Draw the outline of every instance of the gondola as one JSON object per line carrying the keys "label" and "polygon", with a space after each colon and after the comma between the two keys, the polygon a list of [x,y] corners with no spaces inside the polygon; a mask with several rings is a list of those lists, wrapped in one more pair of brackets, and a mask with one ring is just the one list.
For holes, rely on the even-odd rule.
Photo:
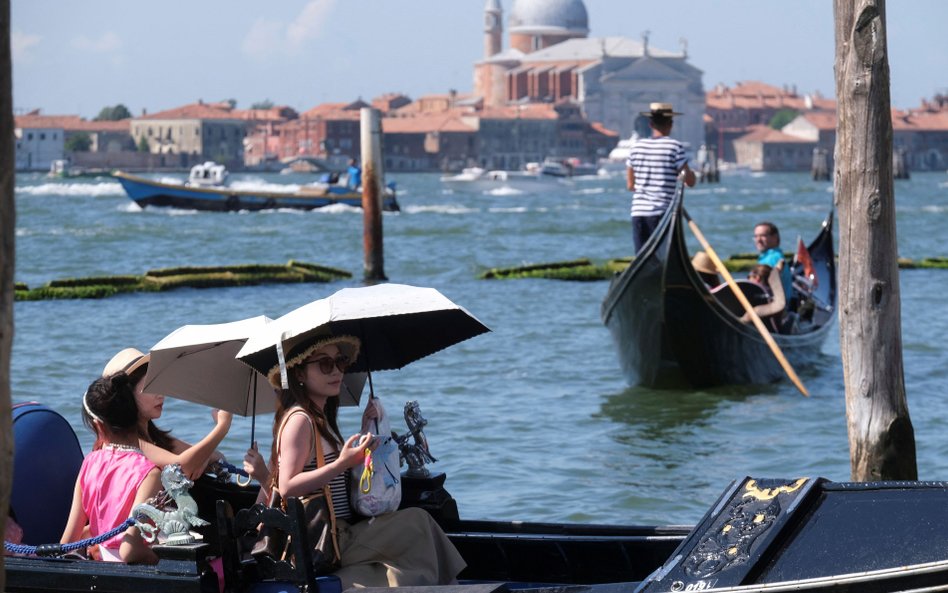
{"label": "gondola", "polygon": [[[707,590],[748,593],[944,591],[948,590],[948,546],[943,535],[948,529],[948,482],[834,483],[821,478],[734,480],[695,526],[631,526],[475,521],[458,518],[457,504],[444,487],[445,474],[413,477],[403,474],[403,504],[424,508],[441,524],[468,564],[457,585],[423,588],[428,593],[506,593],[515,590],[531,593],[669,593]],[[203,517],[215,524],[199,529],[206,539],[196,544],[154,547],[160,559],[156,566],[138,566],[59,557],[5,557],[6,591],[15,592],[211,593],[219,591],[219,581],[210,561],[222,556],[224,591],[298,591],[340,593],[338,578],[313,575],[302,566],[289,566],[281,573],[265,562],[250,560],[239,553],[238,519],[256,496],[255,490],[205,477],[191,490]],[[54,537],[68,511],[78,443],[67,422],[46,406],[30,403],[14,408],[15,459],[12,509],[29,540]],[[290,520],[290,536],[305,539],[305,530]],[[417,588],[405,587],[392,592],[417,593]],[[67,482],[65,492],[52,485]],[[290,498],[290,511],[298,502]]]}
{"label": "gondola", "polygon": [[[653,387],[707,387],[719,385],[760,384],[773,382],[785,376],[783,369],[754,325],[740,322],[743,309],[726,285],[709,290],[691,264],[684,233],[683,187],[680,186],[672,203],[655,232],[629,267],[613,278],[601,307],[601,317],[611,334],[624,376],[629,384]],[[810,290],[804,292],[796,289],[787,296],[788,310],[782,332],[771,334],[794,369],[814,362],[827,335],[835,326],[837,291],[832,232],[834,215],[831,210],[816,238],[807,246],[815,279]],[[742,283],[746,294],[752,297],[753,286]],[[793,273],[803,272],[799,266],[794,266]]]}

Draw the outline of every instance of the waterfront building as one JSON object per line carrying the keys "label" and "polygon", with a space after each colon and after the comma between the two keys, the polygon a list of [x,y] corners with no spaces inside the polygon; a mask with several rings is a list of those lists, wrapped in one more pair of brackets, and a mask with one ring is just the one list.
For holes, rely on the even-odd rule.
{"label": "waterfront building", "polygon": [[296,117],[296,112],[287,107],[241,110],[236,108],[228,102],[206,103],[200,100],[195,103],[133,118],[131,124],[131,134],[137,147],[147,146],[147,152],[165,155],[168,166],[188,167],[196,163],[211,160],[236,169],[244,164],[245,138],[260,126],[266,127]]}
{"label": "waterfront building", "polygon": [[[830,110],[825,102],[822,109],[801,112],[778,131],[760,123],[743,128],[744,133],[732,142],[736,162],[757,171],[805,171],[811,168],[814,149],[824,151],[827,156],[829,169],[834,168],[833,157],[836,139],[837,116],[834,102]],[[931,101],[923,101],[919,107],[906,110],[892,109],[893,150],[905,159],[905,164],[910,171],[941,171],[948,168],[948,100],[937,96]]]}
{"label": "waterfront building", "polygon": [[[108,156],[135,149],[130,133],[130,120],[108,121],[86,120],[77,115],[42,115],[37,110],[28,114],[15,116],[16,152],[16,170],[49,170],[52,162],[56,160],[68,159],[75,165],[91,167],[100,166],[98,162],[107,160]],[[71,138],[82,135],[88,140],[88,149],[76,152],[68,150]]]}
{"label": "waterfront building", "polygon": [[[719,84],[706,94],[706,106],[708,121],[706,130],[707,144],[716,147],[719,160],[742,163],[735,150],[737,139],[754,132],[753,126],[767,126],[780,111],[790,111],[795,116],[804,112],[836,111],[835,100],[823,98],[819,93],[799,95],[794,86],[777,87],[758,81],[742,81],[731,87]],[[758,132],[746,141],[756,141],[762,138]]]}
{"label": "waterfront building", "polygon": [[591,38],[588,13],[582,0],[513,0],[509,18],[509,48],[502,49],[503,26],[501,0],[487,0],[485,7],[484,56],[474,67],[474,94],[482,98],[486,109],[526,103],[555,103],[567,101],[578,105],[586,119],[628,138],[634,131],[644,136],[649,133],[647,121],[639,112],[648,111],[649,102],[671,102],[684,115],[678,118],[672,135],[696,148],[704,141],[705,95],[702,84],[702,72],[689,63],[686,45],[678,52],[671,52],[650,46],[647,32],[640,41],[621,37]]}
{"label": "waterfront building", "polygon": [[14,126],[15,142],[15,170],[22,171],[49,170],[53,161],[64,158],[64,122],[55,120],[60,119],[48,116],[31,115],[16,117]]}

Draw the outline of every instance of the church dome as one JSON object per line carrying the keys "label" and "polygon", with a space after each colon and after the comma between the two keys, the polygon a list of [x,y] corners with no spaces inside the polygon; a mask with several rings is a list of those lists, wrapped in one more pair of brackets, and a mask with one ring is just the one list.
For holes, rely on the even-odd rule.
{"label": "church dome", "polygon": [[511,34],[528,34],[585,36],[589,33],[587,10],[582,0],[514,0],[509,17],[509,28]]}

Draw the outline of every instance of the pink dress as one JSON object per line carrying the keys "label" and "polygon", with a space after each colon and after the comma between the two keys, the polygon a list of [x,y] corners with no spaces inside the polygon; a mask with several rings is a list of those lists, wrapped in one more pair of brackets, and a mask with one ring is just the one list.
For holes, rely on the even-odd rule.
{"label": "pink dress", "polygon": [[[90,533],[93,537],[106,532],[121,524],[129,517],[139,486],[150,471],[157,467],[140,452],[131,450],[103,448],[92,452],[84,460],[79,475],[82,507],[89,521]],[[117,556],[124,532],[99,545]],[[103,560],[108,555],[103,554]]]}

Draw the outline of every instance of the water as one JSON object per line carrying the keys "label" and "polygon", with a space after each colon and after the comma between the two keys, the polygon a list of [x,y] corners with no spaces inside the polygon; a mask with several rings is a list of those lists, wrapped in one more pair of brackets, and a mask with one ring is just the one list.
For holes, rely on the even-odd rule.
{"label": "water", "polygon": [[[393,428],[405,429],[398,412],[406,399],[420,400],[436,469],[445,472],[463,517],[514,520],[694,524],[730,481],[743,476],[772,477],[822,476],[839,481],[849,478],[844,391],[837,335],[830,336],[818,367],[799,371],[813,397],[803,398],[790,383],[696,391],[656,391],[625,386],[608,333],[598,317],[607,282],[576,283],[545,280],[478,281],[477,274],[489,267],[589,258],[601,260],[630,254],[629,196],[621,179],[582,181],[546,196],[504,192],[475,195],[442,191],[437,175],[395,175],[403,212],[384,214],[385,272],[391,281],[433,287],[471,311],[494,331],[397,370],[375,374],[376,389],[394,413]],[[137,209],[110,179],[53,182],[37,174],[17,177],[17,280],[36,287],[52,279],[109,274],[135,274],[167,266],[281,263],[293,258],[350,270],[356,279],[328,284],[287,285],[123,295],[102,300],[16,302],[12,381],[14,401],[39,400],[66,415],[87,451],[93,440],[78,418],[81,394],[115,352],[129,345],[145,350],[181,324],[223,322],[264,314],[274,317],[344,287],[359,285],[362,272],[362,212],[345,207],[312,212],[210,213]],[[809,241],[832,204],[831,186],[799,174],[772,174],[756,177],[725,177],[721,184],[696,187],[685,196],[689,211],[720,255],[751,252],[753,223],[769,219],[780,225],[785,249],[791,249],[798,235]],[[945,334],[948,329],[942,299],[948,288],[948,271],[911,270],[901,274],[906,387],[918,446],[919,478],[948,479]],[[948,223],[948,181],[943,174],[918,174],[896,185],[900,256],[912,258],[945,255],[941,232]],[[159,424],[193,443],[212,427],[208,409],[168,398]],[[238,464],[250,440],[250,419],[237,418],[221,450]],[[273,175],[247,174],[232,176],[246,185],[302,182]],[[259,417],[255,430],[265,454],[269,448],[270,416]],[[340,421],[354,433],[358,412],[346,408]]]}

